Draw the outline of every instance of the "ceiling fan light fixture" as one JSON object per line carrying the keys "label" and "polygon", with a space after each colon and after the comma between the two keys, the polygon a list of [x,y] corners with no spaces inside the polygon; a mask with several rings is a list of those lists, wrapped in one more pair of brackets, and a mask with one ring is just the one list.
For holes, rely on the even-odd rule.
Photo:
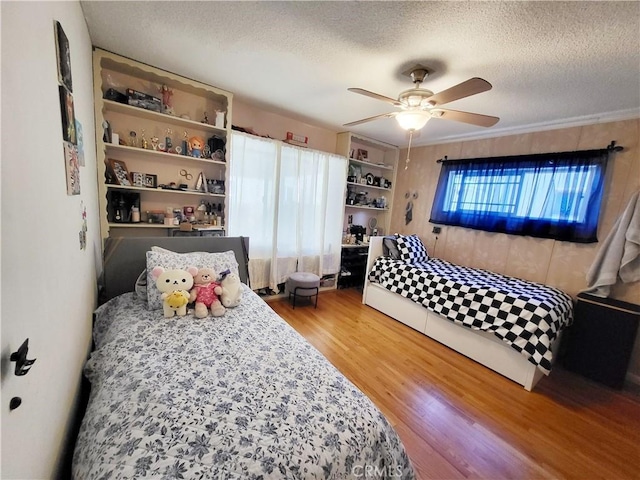
{"label": "ceiling fan light fixture", "polygon": [[411,131],[416,131],[422,129],[426,124],[431,117],[429,113],[425,111],[419,110],[413,111],[405,111],[398,113],[395,117],[398,123],[403,129]]}
{"label": "ceiling fan light fixture", "polygon": [[418,95],[412,95],[408,97],[407,96],[406,101],[408,106],[413,108],[414,107],[420,107],[422,103],[423,97],[422,97]]}

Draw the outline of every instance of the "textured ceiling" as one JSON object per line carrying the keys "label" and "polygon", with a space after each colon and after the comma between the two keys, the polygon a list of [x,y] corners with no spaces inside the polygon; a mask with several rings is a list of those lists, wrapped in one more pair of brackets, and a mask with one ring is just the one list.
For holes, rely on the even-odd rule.
{"label": "textured ceiling", "polygon": [[[343,132],[343,123],[396,110],[392,105],[347,91],[347,87],[359,87],[394,98],[413,84],[400,73],[419,61],[434,71],[422,86],[436,93],[477,75],[493,84],[493,90],[453,102],[445,107],[501,117],[500,123],[489,129],[433,118],[422,131],[417,144],[489,134],[495,135],[569,121],[637,116],[640,111],[640,2],[263,2],[130,2],[81,1],[94,45],[233,92],[238,98],[307,122]],[[401,146],[407,145],[407,136],[394,119],[383,119],[350,128],[355,132]]]}

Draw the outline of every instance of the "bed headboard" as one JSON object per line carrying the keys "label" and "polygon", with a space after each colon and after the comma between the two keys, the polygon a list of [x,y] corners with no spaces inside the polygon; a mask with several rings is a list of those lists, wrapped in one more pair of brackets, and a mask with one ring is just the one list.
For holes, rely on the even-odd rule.
{"label": "bed headboard", "polygon": [[136,280],[140,274],[146,267],[146,252],[150,250],[152,246],[157,246],[180,253],[197,252],[223,252],[232,250],[238,262],[240,278],[243,283],[248,284],[248,265],[249,237],[114,237],[105,239],[103,274],[101,301],[105,301],[123,293],[133,291]]}

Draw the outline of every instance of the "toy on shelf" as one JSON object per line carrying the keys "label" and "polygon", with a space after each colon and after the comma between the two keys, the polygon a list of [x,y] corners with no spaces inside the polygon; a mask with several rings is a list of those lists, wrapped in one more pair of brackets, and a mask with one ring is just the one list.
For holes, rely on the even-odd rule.
{"label": "toy on shelf", "polygon": [[205,145],[204,139],[199,136],[194,136],[188,139],[189,149],[191,156],[197,158],[201,158],[203,149]]}
{"label": "toy on shelf", "polygon": [[163,84],[159,89],[162,96],[162,101],[163,113],[170,115],[174,115],[174,109],[173,111],[172,101],[171,97],[173,96],[173,92],[168,86]]}

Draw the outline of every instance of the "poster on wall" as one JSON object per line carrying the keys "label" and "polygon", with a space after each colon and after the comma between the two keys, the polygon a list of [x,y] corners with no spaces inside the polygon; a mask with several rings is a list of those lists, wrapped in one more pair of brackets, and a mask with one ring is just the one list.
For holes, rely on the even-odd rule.
{"label": "poster on wall", "polygon": [[81,123],[77,119],[75,120],[76,138],[77,142],[76,143],[78,154],[78,162],[79,166],[84,167],[85,165],[84,149],[83,140],[83,132]]}
{"label": "poster on wall", "polygon": [[72,94],[68,92],[64,86],[60,85],[59,87],[60,99],[63,141],[77,145],[76,126],[73,99]]}
{"label": "poster on wall", "polygon": [[80,195],[80,176],[78,160],[78,154],[77,147],[73,144],[69,142],[63,142],[64,146],[64,153],[66,173],[67,191],[67,195]]}
{"label": "poster on wall", "polygon": [[70,52],[69,41],[60,23],[56,21],[54,24],[56,47],[58,74],[58,79],[60,84],[65,86],[69,92],[73,92],[72,83]]}

